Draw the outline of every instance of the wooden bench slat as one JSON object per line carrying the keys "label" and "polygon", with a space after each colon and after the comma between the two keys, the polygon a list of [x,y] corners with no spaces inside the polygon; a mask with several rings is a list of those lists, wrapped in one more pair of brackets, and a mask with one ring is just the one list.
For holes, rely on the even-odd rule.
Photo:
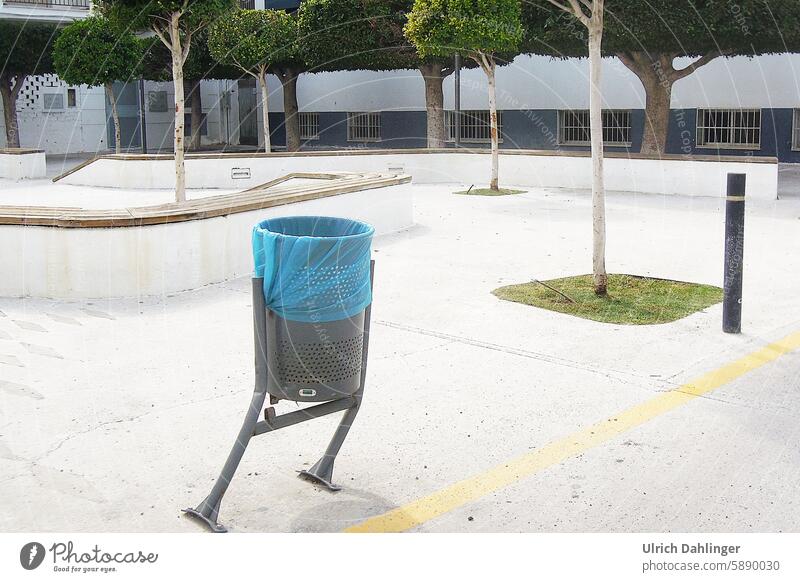
{"label": "wooden bench slat", "polygon": [[[150,206],[113,209],[82,209],[78,207],[10,206],[0,206],[0,225],[18,225],[75,228],[101,228],[164,224],[208,218],[268,208],[282,205],[411,182],[410,176],[400,174],[360,173],[299,173],[292,173],[244,191],[194,199],[180,203],[169,203]],[[320,179],[320,184],[290,184],[294,178],[305,179]]]}

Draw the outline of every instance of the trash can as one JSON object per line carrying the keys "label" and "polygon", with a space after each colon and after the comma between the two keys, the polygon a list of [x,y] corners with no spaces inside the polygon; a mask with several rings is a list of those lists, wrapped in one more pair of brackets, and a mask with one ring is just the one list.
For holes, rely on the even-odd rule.
{"label": "trash can", "polygon": [[352,219],[312,216],[268,218],[253,229],[253,251],[256,277],[262,278],[265,303],[274,320],[267,325],[267,368],[269,372],[267,391],[276,398],[302,402],[316,402],[336,399],[356,392],[360,385],[364,336],[364,311],[371,302],[370,255],[374,227]]}
{"label": "trash can", "polygon": [[[300,476],[333,491],[341,489],[332,480],[334,462],[359,410],[365,382],[372,298],[372,276],[371,245],[374,229],[368,224],[350,219],[314,216],[295,216],[266,219],[253,228],[252,244],[255,267],[252,282],[255,355],[255,389],[241,429],[211,493],[197,506],[183,510],[216,532],[228,531],[218,520],[221,501],[252,437],[341,411],[345,412],[323,456],[310,468],[299,472]],[[319,403],[277,416],[274,407],[263,408],[268,394],[271,406],[281,400]]]}

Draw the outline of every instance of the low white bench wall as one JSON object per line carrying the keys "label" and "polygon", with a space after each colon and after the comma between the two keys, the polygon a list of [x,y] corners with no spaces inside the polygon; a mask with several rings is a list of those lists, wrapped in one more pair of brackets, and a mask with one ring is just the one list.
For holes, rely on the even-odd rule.
{"label": "low white bench wall", "polygon": [[0,225],[0,296],[28,296],[70,299],[158,295],[192,289],[252,273],[251,229],[256,223],[268,217],[292,215],[325,215],[360,219],[373,225],[378,235],[399,231],[413,224],[411,190],[406,184],[362,191],[207,219],[156,225],[109,228],[72,228]]}
{"label": "low white bench wall", "polygon": [[[246,155],[234,154],[186,156],[187,184],[189,188],[244,188],[251,187],[291,172],[314,172],[337,171],[368,172],[401,171],[412,176],[415,183],[461,183],[484,185],[489,181],[489,153],[463,152],[457,153],[450,150],[382,150],[375,152],[305,152],[298,154]],[[756,199],[777,200],[778,166],[775,159],[722,158],[673,156],[663,159],[623,157],[617,154],[607,156],[605,164],[605,181],[607,190],[676,195],[721,197],[725,195],[727,173],[743,173],[747,175],[747,196]],[[586,189],[591,188],[591,159],[585,155],[558,155],[512,150],[500,155],[500,185],[536,187]],[[174,165],[169,156],[126,156],[120,157],[106,156],[61,179],[64,183],[80,185],[131,188],[174,188]],[[250,173],[250,179],[232,179],[232,170],[247,168]]]}
{"label": "low white bench wall", "polygon": [[46,177],[46,160],[44,151],[37,150],[13,149],[0,149],[0,178],[8,179],[17,181],[25,179],[34,179]]}

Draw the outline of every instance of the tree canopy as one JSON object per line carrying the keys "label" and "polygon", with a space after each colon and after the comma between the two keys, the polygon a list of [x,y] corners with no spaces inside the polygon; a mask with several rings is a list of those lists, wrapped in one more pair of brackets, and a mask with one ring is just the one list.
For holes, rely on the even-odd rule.
{"label": "tree canopy", "polygon": [[165,38],[169,36],[168,31],[170,19],[173,14],[180,15],[180,25],[182,30],[187,36],[191,36],[194,32],[207,26],[225,12],[232,10],[238,6],[237,0],[94,0],[94,5],[105,15],[110,17],[117,22],[122,23],[131,30],[136,31],[147,29],[153,29],[156,33]]}
{"label": "tree canopy", "polygon": [[405,27],[405,34],[414,43],[420,56],[444,56],[459,52],[471,57],[474,53],[492,54],[516,51],[524,35],[521,17],[521,6],[519,0],[416,0],[411,14]]}
{"label": "tree canopy", "polygon": [[54,44],[53,61],[56,73],[65,82],[72,85],[102,86],[115,81],[124,81],[138,77],[141,59],[140,46],[133,34],[116,29],[107,18],[100,17],[90,17],[84,20],[76,21],[64,28]]}
{"label": "tree canopy", "polygon": [[2,65],[0,69],[0,76],[5,77],[23,76],[53,72],[51,51],[53,43],[58,33],[57,25],[0,19],[0,61]]}
{"label": "tree canopy", "polygon": [[299,61],[298,29],[296,20],[288,12],[277,10],[237,10],[224,19],[221,19],[212,26],[209,32],[208,44],[211,56],[217,61],[235,66],[247,73],[256,75],[260,69],[278,65],[288,62],[294,63]]}

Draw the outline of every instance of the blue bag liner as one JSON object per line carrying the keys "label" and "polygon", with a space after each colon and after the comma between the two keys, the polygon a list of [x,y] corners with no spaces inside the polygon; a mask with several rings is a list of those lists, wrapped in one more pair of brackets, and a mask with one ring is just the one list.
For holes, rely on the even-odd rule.
{"label": "blue bag liner", "polygon": [[252,236],[255,276],[264,278],[264,297],[268,308],[287,320],[310,323],[336,321],[353,316],[364,310],[371,302],[370,266],[371,246],[374,228],[366,223],[349,219],[319,216],[293,216],[267,219],[254,226]]}

